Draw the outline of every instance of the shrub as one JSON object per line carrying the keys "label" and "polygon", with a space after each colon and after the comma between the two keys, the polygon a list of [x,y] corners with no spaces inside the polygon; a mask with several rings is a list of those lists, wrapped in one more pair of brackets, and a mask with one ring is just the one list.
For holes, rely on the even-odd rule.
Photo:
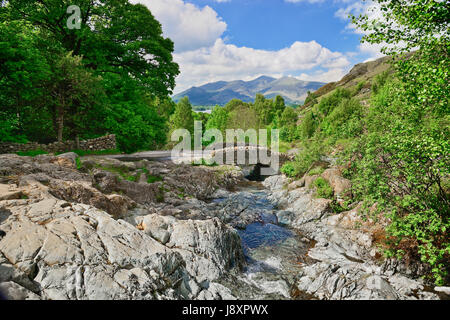
{"label": "shrub", "polygon": [[136,106],[134,109],[128,106],[119,106],[115,109],[108,116],[106,123],[109,131],[115,133],[119,149],[127,153],[131,153],[140,150],[150,150],[155,148],[158,143],[164,143],[166,138],[164,132],[163,134],[164,123],[154,110],[147,106],[141,109]]}
{"label": "shrub", "polygon": [[389,72],[387,71],[385,71],[381,73],[377,75],[376,75],[372,82],[372,84],[371,91],[372,89],[373,94],[377,94],[380,88],[382,88],[386,82],[389,76]]}
{"label": "shrub", "polygon": [[282,173],[289,177],[295,177],[297,176],[295,167],[293,162],[287,162],[280,169]]}
{"label": "shrub", "polygon": [[353,99],[343,99],[331,112],[324,120],[321,126],[323,130],[327,135],[342,138],[346,138],[355,136],[360,134],[362,130],[362,123],[361,119],[362,113],[362,107],[360,103],[356,99],[352,98]]}
{"label": "shrub", "polygon": [[292,142],[299,138],[297,130],[297,127],[294,125],[288,125],[290,126],[285,126],[281,127],[279,137],[281,141],[288,142]]}
{"label": "shrub", "polygon": [[299,127],[298,128],[299,132],[299,136],[306,139],[312,137],[317,127],[317,122],[314,115],[312,111],[308,112],[307,112],[301,121],[301,123]]}
{"label": "shrub", "polygon": [[333,197],[333,190],[331,186],[329,185],[328,181],[321,177],[318,177],[313,183],[313,185],[316,189],[316,195],[320,198],[332,199]]}
{"label": "shrub", "polygon": [[109,107],[99,110],[98,119],[105,119],[97,125],[101,131],[116,134],[117,145],[118,149],[124,152],[129,153],[135,152],[139,150],[152,150],[166,143],[167,139],[167,124],[164,118],[157,113],[157,109],[156,102],[146,97],[147,93],[132,80],[117,75],[107,74],[104,79],[108,101],[105,102]]}
{"label": "shrub", "polygon": [[301,150],[296,157],[295,165],[297,176],[301,176],[310,170],[316,161],[320,160],[321,156],[325,153],[327,149],[325,143],[322,139],[314,139],[308,140],[303,142]]}
{"label": "shrub", "polygon": [[318,109],[323,116],[325,116],[329,114],[344,98],[350,98],[351,96],[351,92],[347,89],[342,88],[338,88],[332,92],[329,96],[322,98],[318,106]]}
{"label": "shrub", "polygon": [[354,96],[358,94],[364,86],[365,85],[365,81],[360,81],[352,90],[352,96]]}

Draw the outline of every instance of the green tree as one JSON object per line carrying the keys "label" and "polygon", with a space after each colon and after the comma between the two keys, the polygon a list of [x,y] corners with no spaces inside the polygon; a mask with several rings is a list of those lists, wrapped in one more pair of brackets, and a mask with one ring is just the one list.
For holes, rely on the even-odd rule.
{"label": "green tree", "polygon": [[[365,42],[384,45],[381,52],[395,56],[397,60],[396,66],[399,71],[398,75],[405,82],[412,86],[405,92],[405,98],[416,104],[421,104],[423,108],[431,109],[441,114],[448,112],[450,59],[449,61],[450,40],[449,21],[450,8],[447,1],[423,0],[400,0],[396,1],[376,0],[383,15],[383,19],[373,19],[363,15],[352,17],[353,22],[367,34],[361,40]],[[418,50],[412,57],[403,54],[412,50]]]}
{"label": "green tree", "polygon": [[277,117],[280,128],[280,139],[284,141],[288,141],[289,142],[294,140],[297,138],[297,134],[296,126],[298,118],[298,116],[295,110],[291,107],[285,107],[285,108],[280,117]]}
{"label": "green tree", "polygon": [[228,115],[227,128],[234,129],[241,129],[245,131],[249,129],[253,129],[257,130],[259,127],[259,119],[257,114],[253,109],[245,106],[238,107]]}
{"label": "green tree", "polygon": [[174,80],[179,71],[177,64],[172,61],[173,43],[162,36],[161,26],[145,6],[131,4],[126,0],[107,0],[103,1],[81,0],[76,3],[81,9],[81,29],[69,29],[66,24],[70,15],[65,11],[73,2],[62,0],[43,0],[38,2],[27,0],[2,1],[0,8],[0,110],[8,127],[1,139],[16,137],[21,141],[25,139],[42,142],[46,142],[79,136],[85,138],[95,137],[108,133],[115,133],[120,149],[129,152],[161,146],[166,140],[168,120],[176,107],[168,96],[175,84]]}
{"label": "green tree", "polygon": [[300,135],[303,138],[308,138],[312,137],[318,125],[314,115],[313,112],[307,112],[301,120],[301,124],[298,128]]}
{"label": "green tree", "polygon": [[40,118],[41,112],[45,112],[41,108],[34,108],[35,103],[43,98],[45,95],[43,84],[50,76],[50,67],[44,54],[38,47],[39,32],[23,21],[2,21],[0,24],[0,110],[4,116],[4,120],[9,119],[9,135],[4,134],[0,136],[0,140],[14,140],[15,135],[21,142],[25,139],[24,135],[25,125],[24,121],[25,117]]}
{"label": "green tree", "polygon": [[171,116],[170,123],[171,132],[176,129],[187,129],[192,135],[194,131],[194,119],[192,113],[192,107],[188,97],[184,97],[177,103],[174,114]]}
{"label": "green tree", "polygon": [[104,110],[98,115],[99,119],[106,119],[95,127],[100,127],[102,131],[116,134],[119,149],[128,152],[134,152],[140,150],[149,150],[160,147],[166,143],[167,139],[167,124],[161,116],[157,112],[157,106],[154,105],[154,101],[146,97],[144,89],[135,82],[134,79],[124,78],[122,76],[114,74],[109,74],[103,80],[107,99]]}
{"label": "green tree", "polygon": [[[78,117],[87,112],[86,110],[96,104],[96,99],[99,88],[99,79],[95,78],[88,70],[84,68],[81,62],[81,57],[73,56],[69,53],[58,58],[52,68],[52,73],[48,83],[48,91],[54,103],[50,106],[58,142],[63,140],[64,126],[64,121],[68,114],[72,119]],[[76,127],[76,121],[73,121],[74,127]]]}
{"label": "green tree", "polygon": [[305,100],[304,105],[308,105],[309,104],[313,105],[317,103],[317,98],[315,94],[313,92],[309,91],[307,92],[307,96]]}
{"label": "green tree", "polygon": [[231,99],[224,107],[224,108],[228,113],[231,112],[238,107],[243,106],[248,106],[248,104],[238,99]]}
{"label": "green tree", "polygon": [[154,101],[151,102],[156,106],[157,113],[162,117],[168,121],[170,117],[174,112],[176,107],[176,103],[171,99],[169,97],[165,98],[156,97]]}
{"label": "green tree", "polygon": [[273,105],[273,101],[270,99],[266,99],[263,94],[257,93],[252,108],[255,112],[259,120],[259,125],[257,126],[264,126],[269,124],[272,122],[274,114]]}
{"label": "green tree", "polygon": [[66,24],[69,17],[66,10],[74,2],[70,0],[42,0],[37,3],[33,0],[15,0],[8,2],[11,19],[23,19],[38,27],[44,32],[48,33],[49,37],[75,56],[83,56],[83,64],[100,74],[112,72],[131,76],[141,85],[157,96],[165,97],[170,94],[175,85],[175,78],[179,72],[178,65],[172,61],[173,43],[170,39],[162,37],[162,29],[160,24],[143,4],[132,4],[127,0],[107,0],[103,1],[85,0],[79,0],[77,4],[81,11],[81,28],[69,30]]}
{"label": "green tree", "polygon": [[217,107],[214,107],[208,120],[206,125],[206,129],[212,129],[214,128],[220,130],[224,135],[227,128],[228,118],[229,115],[226,109],[219,106],[215,106]]}
{"label": "green tree", "polygon": [[298,116],[295,110],[291,107],[286,107],[282,113],[281,116],[280,121],[279,121],[281,126],[287,126],[296,125],[298,118]]}
{"label": "green tree", "polygon": [[285,101],[283,97],[279,95],[277,95],[273,103],[273,108],[274,116],[276,116],[280,117],[286,107],[285,105]]}

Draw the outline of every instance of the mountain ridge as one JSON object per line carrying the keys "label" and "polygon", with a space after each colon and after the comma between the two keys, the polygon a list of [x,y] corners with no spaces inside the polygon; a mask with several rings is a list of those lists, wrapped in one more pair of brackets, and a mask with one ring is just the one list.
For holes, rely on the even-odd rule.
{"label": "mountain ridge", "polygon": [[229,101],[233,99],[239,99],[245,102],[252,102],[258,92],[269,98],[271,98],[277,95],[281,95],[285,100],[287,104],[300,104],[304,102],[308,91],[315,91],[327,83],[312,81],[306,81],[287,76],[279,78],[275,78],[263,75],[248,81],[240,80],[211,82],[200,86],[194,86],[182,92],[177,94],[172,97],[175,102],[186,96],[188,97],[192,105],[197,106],[203,106],[224,105]]}

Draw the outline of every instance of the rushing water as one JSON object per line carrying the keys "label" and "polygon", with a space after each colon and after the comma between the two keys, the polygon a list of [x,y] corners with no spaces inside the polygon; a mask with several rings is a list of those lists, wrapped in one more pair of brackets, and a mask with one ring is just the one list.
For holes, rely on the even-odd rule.
{"label": "rushing water", "polygon": [[[275,207],[271,204],[267,197],[267,193],[261,189],[262,185],[242,188],[236,192],[245,192],[246,197],[252,196],[252,209],[258,211],[260,222],[253,222],[244,229],[237,230],[241,238],[247,265],[242,275],[237,275],[237,279],[231,279],[222,283],[232,290],[233,294],[245,299],[286,299],[299,298],[299,294],[295,288],[295,277],[300,271],[311,242],[296,232],[278,224]],[[217,203],[224,200],[216,199]]]}

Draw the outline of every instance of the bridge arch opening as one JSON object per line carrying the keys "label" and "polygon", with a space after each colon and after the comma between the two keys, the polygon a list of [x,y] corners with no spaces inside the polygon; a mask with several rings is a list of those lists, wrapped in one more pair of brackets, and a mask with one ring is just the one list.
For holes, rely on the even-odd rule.
{"label": "bridge arch opening", "polygon": [[246,169],[245,178],[251,181],[263,181],[270,176],[265,175],[261,175],[261,168],[268,168],[271,166],[258,163]]}

